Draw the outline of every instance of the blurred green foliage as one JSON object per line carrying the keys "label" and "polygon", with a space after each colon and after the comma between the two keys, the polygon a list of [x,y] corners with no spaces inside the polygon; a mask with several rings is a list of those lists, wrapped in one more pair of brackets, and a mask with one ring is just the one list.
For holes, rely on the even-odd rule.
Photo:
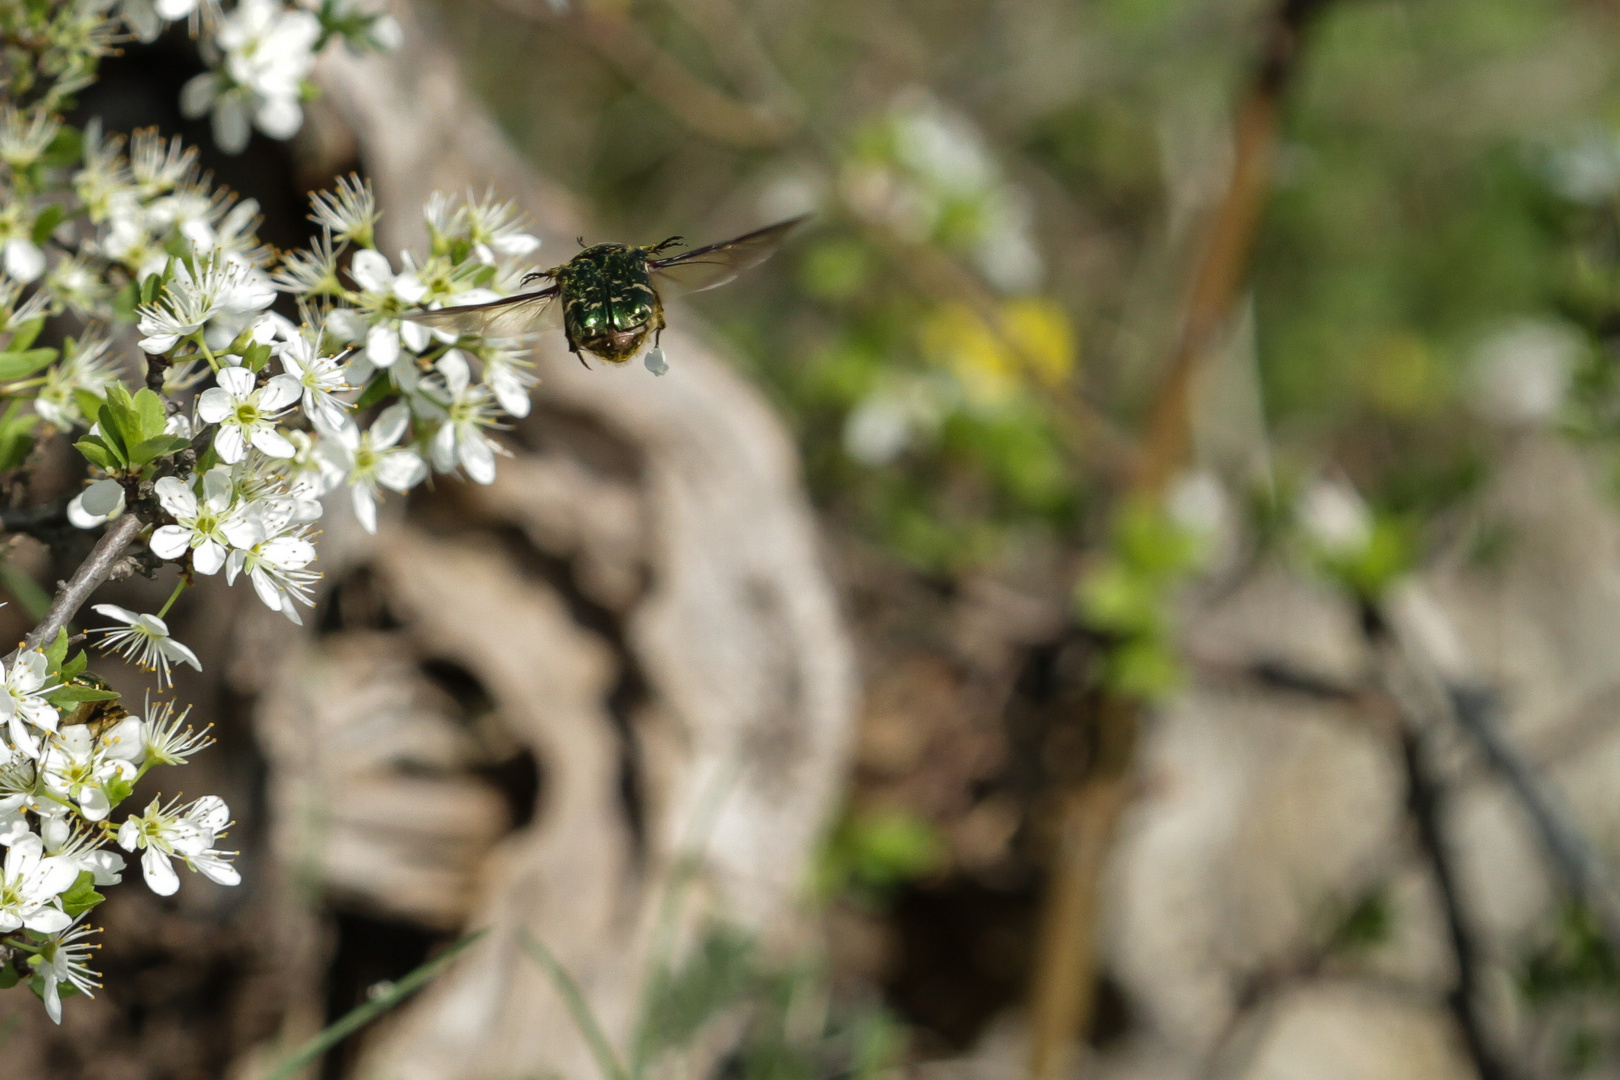
{"label": "blurred green foliage", "polygon": [[1539,1050],[1555,1076],[1607,1075],[1606,1066],[1620,1054],[1620,964],[1590,911],[1581,904],[1567,903],[1558,914],[1551,934],[1526,957],[1519,980],[1522,997],[1529,1006]]}
{"label": "blurred green foliage", "polygon": [[1168,610],[1171,594],[1204,554],[1203,538],[1174,520],[1157,505],[1138,500],[1125,507],[1116,520],[1114,541],[1107,554],[1099,558],[1082,578],[1076,597],[1083,623],[1112,640],[1103,663],[1103,683],[1117,694],[1139,700],[1158,700],[1180,685],[1180,673]]}
{"label": "blurred green foliage", "polygon": [[882,907],[899,887],[943,868],[946,856],[945,843],[928,821],[901,808],[846,812],[823,843],[815,873],[814,894],[824,901],[844,898],[868,907]]}
{"label": "blurred green foliage", "polygon": [[[1075,547],[1090,537],[1087,510],[1114,475],[1095,435],[1134,430],[1174,334],[1187,271],[1227,159],[1230,120],[1268,3],[1201,0],[1030,1],[1012,12],[987,0],[786,5],[768,0],[585,0],[594,31],[569,14],[515,20],[509,8],[446,5],[494,109],[540,166],[584,197],[606,234],[632,241],[674,232],[717,236],[810,206],[819,220],[780,261],[702,304],[797,428],[815,496],[831,514],[924,571],[952,575],[997,562],[1009,543],[1039,534]],[[1537,319],[1593,336],[1615,309],[1613,194],[1620,174],[1613,30],[1595,8],[1550,0],[1343,0],[1320,19],[1292,97],[1253,275],[1254,363],[1270,460],[1304,473],[1331,461],[1379,510],[1421,522],[1478,482],[1492,436],[1471,404],[1480,349],[1514,320]],[[614,55],[616,35],[651,44],[695,82],[778,121],[780,135],[729,139]],[[1611,401],[1599,426],[1614,427],[1613,364],[1596,348],[1579,384]],[[1226,476],[1240,490],[1256,477]]]}

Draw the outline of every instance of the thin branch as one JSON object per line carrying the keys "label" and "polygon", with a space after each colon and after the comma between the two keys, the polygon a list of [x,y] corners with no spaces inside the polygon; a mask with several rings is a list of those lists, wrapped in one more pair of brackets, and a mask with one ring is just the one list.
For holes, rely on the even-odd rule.
{"label": "thin branch", "polygon": [[[1156,395],[1132,488],[1136,494],[1157,498],[1184,465],[1191,446],[1191,399],[1196,377],[1247,278],[1278,139],[1284,98],[1298,63],[1305,29],[1330,0],[1279,0],[1267,25],[1262,55],[1236,120],[1234,162],[1227,189],[1211,220],[1205,243],[1193,272],[1180,336]],[[1066,1071],[1068,1050],[1089,1027],[1094,1005],[1095,934],[1100,876],[1119,820],[1127,804],[1142,703],[1108,696],[1097,713],[1097,735],[1104,750],[1077,792],[1063,802],[1060,838],[1041,914],[1030,1007],[1032,1022],[1030,1073],[1033,1080],[1052,1080]]]}
{"label": "thin branch", "polygon": [[1555,870],[1569,892],[1580,899],[1595,916],[1609,946],[1620,952],[1620,903],[1612,873],[1592,847],[1557,791],[1547,783],[1534,763],[1513,744],[1499,726],[1499,702],[1495,693],[1483,687],[1462,685],[1443,679],[1414,644],[1401,640],[1404,661],[1435,714],[1463,730],[1478,747],[1493,770],[1501,776],[1530,819]]}
{"label": "thin branch", "polygon": [[1401,726],[1401,745],[1408,783],[1408,806],[1423,849],[1428,858],[1441,899],[1458,975],[1447,999],[1480,1080],[1505,1080],[1512,1075],[1488,1042],[1478,1006],[1481,969],[1476,937],[1466,915],[1452,856],[1443,834],[1444,790],[1427,765],[1424,738],[1418,725],[1409,722]]}
{"label": "thin branch", "polygon": [[38,648],[54,639],[59,631],[64,628],[94,591],[105,581],[125,550],[145,525],[134,512],[128,512],[116,520],[108,529],[70,579],[62,584],[46,616],[26,638],[24,648]]}
{"label": "thin branch", "polygon": [[67,501],[36,506],[0,508],[0,530],[11,533],[20,533],[29,535],[52,534],[69,526],[66,515]]}
{"label": "thin branch", "polygon": [[532,22],[544,21],[568,28],[593,48],[599,55],[689,129],[723,144],[747,147],[771,147],[781,144],[800,130],[800,119],[782,109],[740,100],[708,84],[662,48],[633,21],[618,11],[589,6],[561,18],[548,6],[522,0],[492,0],[504,11]]}

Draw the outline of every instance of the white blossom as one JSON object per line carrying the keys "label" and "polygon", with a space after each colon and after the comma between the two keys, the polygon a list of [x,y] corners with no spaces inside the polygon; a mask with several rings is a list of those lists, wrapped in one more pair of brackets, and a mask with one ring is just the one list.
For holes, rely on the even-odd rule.
{"label": "white blossom", "polygon": [[354,513],[368,533],[376,533],[376,508],[380,499],[379,486],[404,494],[427,477],[427,465],[414,449],[397,445],[405,434],[409,421],[409,406],[401,402],[386,409],[365,433],[358,432],[351,426],[322,441],[322,449],[350,487]]}
{"label": "white blossom", "polygon": [[141,727],[142,755],[155,764],[170,765],[182,765],[194,754],[215,741],[204,731],[198,732],[185,724],[190,712],[190,706],[177,711],[173,702],[164,702],[155,707],[148,701],[146,708],[147,717]]}
{"label": "white blossom", "polygon": [[177,524],[162,526],[153,533],[149,544],[153,553],[164,559],[178,560],[190,549],[193,569],[205,575],[215,574],[223,567],[229,548],[237,546],[250,546],[260,538],[245,506],[236,504],[230,469],[218,465],[202,476],[203,498],[199,500],[188,483],[175,477],[163,477],[156,482],[154,489],[162,508],[176,519]]}
{"label": "white blossom", "polygon": [[250,266],[228,259],[211,257],[201,261],[195,272],[184,260],[174,260],[172,274],[158,302],[140,307],[138,328],[144,336],[139,344],[141,349],[151,354],[162,354],[173,348],[181,339],[197,333],[212,319],[223,315],[235,322],[255,315],[274,302],[275,290],[266,277]]}
{"label": "white blossom", "polygon": [[110,479],[101,479],[89,485],[69,502],[66,512],[70,524],[81,529],[94,528],[122,514],[125,509],[125,494],[123,486],[117,481]]}
{"label": "white blossom", "polygon": [[261,504],[255,507],[264,539],[248,547],[240,547],[232,551],[226,565],[227,582],[233,584],[240,574],[246,574],[262,602],[272,610],[279,611],[295,624],[303,622],[296,606],[313,606],[311,590],[319,575],[307,568],[315,561],[315,548],[308,535],[308,526],[293,521],[290,504],[284,511],[270,509]]}
{"label": "white blossom", "polygon": [[0,714],[7,722],[13,749],[31,758],[39,758],[40,746],[29,727],[52,733],[57,730],[59,718],[57,711],[44,697],[56,687],[48,679],[48,660],[37,648],[19,652],[7,670],[0,660],[0,670],[4,670],[4,693],[0,693]]}
{"label": "white blossom", "polygon": [[339,178],[336,192],[318,192],[311,198],[312,212],[310,218],[322,226],[331,237],[341,243],[354,242],[366,247],[371,246],[374,227],[379,215],[371,183],[352,176]]}
{"label": "white blossom", "polygon": [[435,434],[431,446],[434,467],[442,472],[453,471],[458,465],[477,483],[488,484],[494,481],[497,446],[485,436],[484,429],[495,423],[490,391],[487,387],[472,384],[467,362],[458,350],[450,350],[438,361],[437,368],[443,380],[443,406],[447,416]]}
{"label": "white blossom", "polygon": [[[116,779],[133,780],[137,772],[135,764],[127,757],[114,754],[94,736],[85,724],[64,726],[48,743],[40,761],[41,776],[47,790],[57,797],[77,803],[85,820],[93,822],[105,819],[113,808],[105,786]],[[126,743],[139,753],[140,743],[137,729],[133,734],[133,744],[126,735]]]}
{"label": "white blossom", "polygon": [[168,897],[177,891],[179,882],[170,860],[178,857],[192,869],[223,885],[237,885],[240,881],[240,875],[225,857],[235,853],[215,850],[213,845],[229,825],[229,809],[217,796],[206,796],[183,808],[178,808],[175,802],[165,805],[155,798],[141,815],[127,818],[119,828],[116,841],[126,851],[142,850],[143,879],[154,893]]}
{"label": "white blossom", "polygon": [[96,946],[88,944],[85,939],[101,930],[81,925],[76,922],[48,939],[39,949],[36,970],[43,982],[43,1001],[48,1015],[57,1025],[62,1021],[61,986],[66,984],[88,997],[94,998],[93,990],[101,987],[97,972],[90,968],[88,961]]}
{"label": "white blossom", "polygon": [[0,876],[0,934],[23,928],[47,934],[64,931],[73,921],[59,906],[56,898],[73,885],[79,871],[65,859],[44,855],[42,839],[30,833],[10,844]]}
{"label": "white blossom", "polygon": [[198,75],[182,89],[182,110],[189,116],[200,116],[212,111],[214,135],[222,150],[234,154],[247,146],[251,124],[272,138],[288,139],[299,130],[303,117],[300,102],[303,81],[315,63],[313,48],[321,34],[320,21],[311,13],[283,6],[278,0],[243,0],[224,18],[215,40],[226,56],[222,71]]}
{"label": "white blossom", "polygon": [[264,387],[258,387],[253,373],[239,367],[226,367],[216,374],[218,385],[207,390],[199,397],[196,410],[202,422],[219,424],[214,447],[221,461],[231,465],[244,459],[249,445],[274,458],[289,458],[297,451],[274,423],[303,393],[299,379],[287,374],[272,377]]}
{"label": "white blossom", "polygon": [[113,604],[97,604],[91,610],[123,623],[124,627],[102,629],[103,638],[101,644],[104,649],[117,652],[127,660],[147,670],[156,670],[159,691],[173,683],[169,665],[184,663],[201,672],[200,661],[190,648],[170,637],[166,623],[156,615],[136,613]]}
{"label": "white blossom", "polygon": [[347,406],[333,396],[354,389],[346,382],[344,365],[334,356],[322,356],[319,335],[300,334],[279,346],[279,357],[285,374],[297,380],[302,389],[301,401],[304,414],[319,428],[337,432],[347,421]]}
{"label": "white blossom", "polygon": [[402,323],[397,317],[398,311],[420,303],[427,294],[427,288],[409,266],[395,275],[386,256],[374,250],[362,249],[354,253],[349,273],[362,290],[360,299],[364,309],[381,314],[383,318],[371,325],[365,336],[365,356],[375,368],[389,368],[399,357],[402,334],[407,338],[406,344],[415,351],[424,348],[431,338],[429,331],[413,322]]}

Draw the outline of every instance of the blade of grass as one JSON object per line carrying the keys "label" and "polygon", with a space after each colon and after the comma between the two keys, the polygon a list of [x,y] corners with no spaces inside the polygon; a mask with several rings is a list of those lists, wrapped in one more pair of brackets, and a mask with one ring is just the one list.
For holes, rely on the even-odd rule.
{"label": "blade of grass", "polygon": [[537,939],[525,932],[521,938],[524,949],[549,975],[569,1009],[577,1026],[591,1049],[605,1080],[628,1080],[628,1075],[585,997],[571,976],[552,952]]}
{"label": "blade of grass", "polygon": [[51,606],[51,596],[28,575],[9,561],[0,562],[0,584],[16,598],[31,618],[42,619]]}
{"label": "blade of grass", "polygon": [[349,1036],[398,1004],[428,982],[462,952],[487,934],[488,930],[481,930],[456,942],[438,956],[420,966],[399,980],[386,992],[360,1005],[316,1035],[302,1047],[285,1058],[264,1080],[289,1080],[302,1069]]}

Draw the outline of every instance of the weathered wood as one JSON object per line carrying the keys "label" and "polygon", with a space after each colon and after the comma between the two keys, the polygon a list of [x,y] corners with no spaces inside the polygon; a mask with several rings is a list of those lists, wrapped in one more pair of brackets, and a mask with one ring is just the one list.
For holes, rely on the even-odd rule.
{"label": "weathered wood", "polygon": [[[549,980],[518,948],[525,931],[548,944],[569,967],[612,1037],[623,1041],[632,1028],[650,944],[672,865],[694,843],[704,850],[688,906],[776,941],[792,938],[804,872],[843,776],[854,691],[853,663],[786,433],[760,397],[690,333],[691,318],[677,311],[664,341],[671,374],[657,380],[642,368],[585,370],[554,341],[538,352],[537,414],[519,426],[496,486],[439,492],[432,521],[392,517],[375,541],[339,520],[328,525],[321,556],[330,579],[369,566],[401,628],[381,636],[347,630],[237,674],[265,690],[257,718],[273,775],[271,805],[283,860],[304,859],[325,888],[427,926],[448,927],[463,905],[492,936],[370,1040],[356,1074],[395,1080],[525,1076],[595,1077],[595,1065]],[[386,58],[330,54],[319,69],[326,101],[352,130],[383,207],[384,249],[423,245],[419,210],[432,190],[498,190],[528,211],[548,243],[579,231],[569,204],[518,158],[467,91],[426,10],[399,5],[407,43]],[[390,834],[377,814],[428,789],[390,762],[388,748],[409,725],[452,743],[449,726],[378,702],[411,700],[409,665],[428,657],[457,664],[487,690],[505,728],[534,755],[543,781],[534,822],[490,844],[499,812],[454,778],[440,784],[456,813],[407,815]],[[362,657],[337,689],[332,682],[339,656]],[[372,747],[341,759],[339,730]]]}

